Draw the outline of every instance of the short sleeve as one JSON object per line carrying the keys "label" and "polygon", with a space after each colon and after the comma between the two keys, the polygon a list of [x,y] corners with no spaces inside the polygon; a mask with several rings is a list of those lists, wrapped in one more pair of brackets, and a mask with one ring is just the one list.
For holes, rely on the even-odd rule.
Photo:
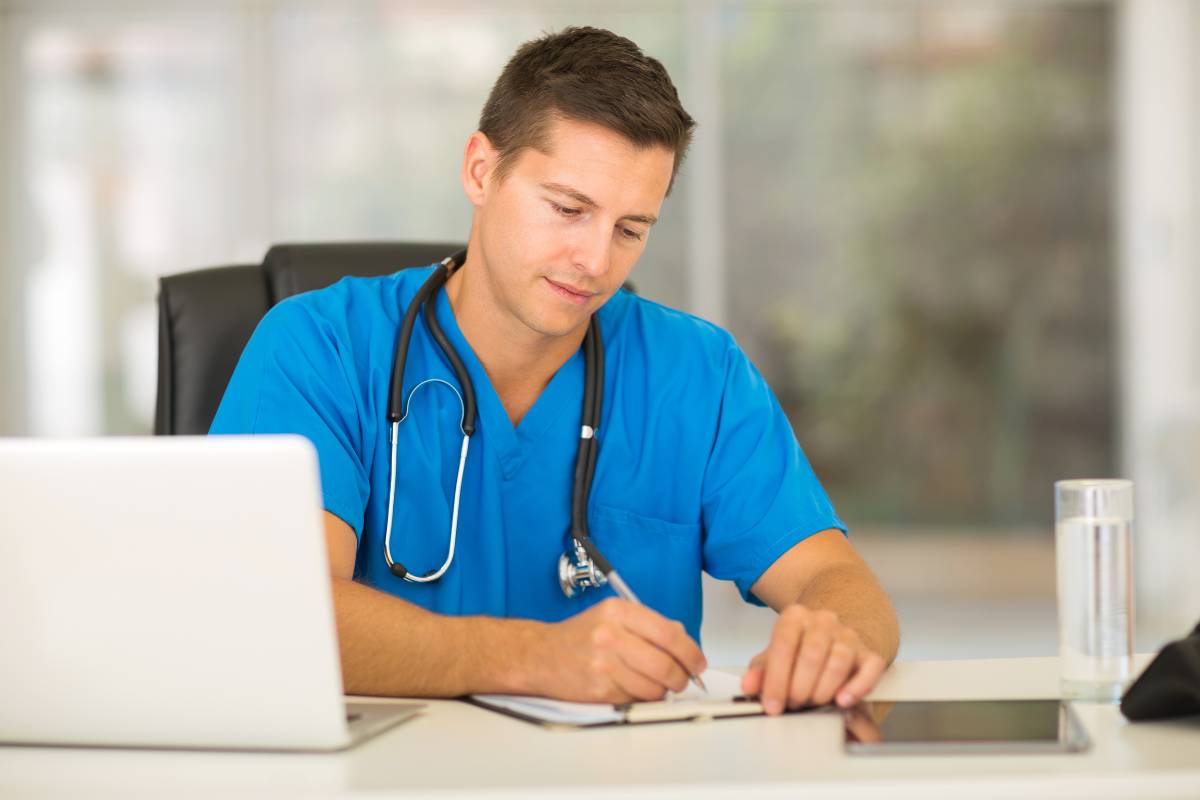
{"label": "short sleeve", "polygon": [[210,429],[210,434],[261,434],[292,433],[302,435],[314,443],[318,456],[324,508],[349,524],[358,536],[362,529],[369,488],[367,471],[364,465],[358,395],[353,378],[353,363],[345,333],[293,298],[274,306],[259,324],[239,360]]}
{"label": "short sleeve", "polygon": [[723,388],[715,437],[703,478],[702,498],[704,531],[703,554],[705,570],[716,578],[734,581],[746,601],[763,606],[749,589],[775,561],[797,543],[820,531],[833,528],[847,532],[797,441],[790,424],[770,387],[744,353],[732,343],[726,354]]}

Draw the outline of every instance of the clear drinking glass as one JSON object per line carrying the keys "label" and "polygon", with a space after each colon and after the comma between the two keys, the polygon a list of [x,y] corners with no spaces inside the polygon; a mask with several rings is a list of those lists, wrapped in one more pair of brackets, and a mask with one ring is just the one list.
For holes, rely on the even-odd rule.
{"label": "clear drinking glass", "polygon": [[1133,642],[1133,574],[1132,570],[1133,484],[1130,480],[1104,479],[1056,481],[1056,553],[1060,656],[1060,685],[1063,698],[1111,702],[1118,701],[1131,677]]}

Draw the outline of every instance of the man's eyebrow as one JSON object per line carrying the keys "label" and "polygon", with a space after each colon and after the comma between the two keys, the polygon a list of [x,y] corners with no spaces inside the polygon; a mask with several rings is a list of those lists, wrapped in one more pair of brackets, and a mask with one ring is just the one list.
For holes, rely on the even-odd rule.
{"label": "man's eyebrow", "polygon": [[[574,201],[582,205],[596,207],[597,203],[584,193],[565,185],[556,183],[540,183],[541,188],[570,197]],[[657,222],[657,217],[650,215],[626,215],[620,218],[652,226]]]}

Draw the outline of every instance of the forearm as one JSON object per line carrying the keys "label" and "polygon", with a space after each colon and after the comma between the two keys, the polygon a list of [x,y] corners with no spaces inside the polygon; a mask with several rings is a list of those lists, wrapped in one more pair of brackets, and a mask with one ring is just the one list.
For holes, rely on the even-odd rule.
{"label": "forearm", "polygon": [[344,684],[346,693],[379,696],[456,696],[478,692],[531,693],[538,679],[532,672],[538,643],[546,624],[531,621],[476,617],[455,617],[435,614],[403,600],[355,582],[339,578],[332,581]]}
{"label": "forearm", "polygon": [[889,663],[894,660],[899,646],[899,624],[894,608],[885,591],[868,567],[853,564],[835,564],[824,569],[813,578],[796,601],[810,609],[824,609],[836,613],[843,624],[853,629],[867,646]]}

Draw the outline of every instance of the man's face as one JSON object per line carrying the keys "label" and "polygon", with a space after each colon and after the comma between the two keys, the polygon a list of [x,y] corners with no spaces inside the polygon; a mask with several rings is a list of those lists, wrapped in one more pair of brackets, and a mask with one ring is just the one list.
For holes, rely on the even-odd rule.
{"label": "man's face", "polygon": [[595,124],[557,119],[550,126],[547,153],[530,147],[520,153],[508,174],[498,182],[489,173],[474,200],[481,258],[471,260],[486,273],[486,284],[499,313],[515,319],[542,335],[557,337],[581,331],[591,315],[621,287],[643,250],[670,183],[674,160],[673,152],[663,147],[638,148],[618,134]]}

